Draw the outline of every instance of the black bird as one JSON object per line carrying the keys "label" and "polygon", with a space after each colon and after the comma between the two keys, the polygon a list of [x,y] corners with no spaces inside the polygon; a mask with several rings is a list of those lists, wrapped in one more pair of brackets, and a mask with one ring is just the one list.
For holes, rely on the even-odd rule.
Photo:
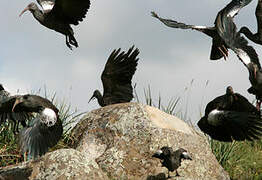
{"label": "black bird", "polygon": [[189,29],[196,30],[201,32],[211,37],[212,39],[212,45],[210,57],[211,60],[217,60],[223,57],[224,57],[225,61],[228,55],[228,47],[224,40],[217,31],[219,23],[221,23],[222,22],[218,21],[218,17],[222,15],[225,15],[232,18],[238,13],[240,9],[250,3],[253,0],[232,0],[227,6],[218,12],[215,22],[214,21],[215,26],[211,27],[203,26],[189,25],[169,19],[165,19],[158,16],[155,12],[151,12],[152,16],[158,19],[167,26],[172,28]]}
{"label": "black bird", "polygon": [[[222,15],[217,18],[220,22],[218,26],[218,30],[217,30],[220,35],[224,40],[227,46],[234,51],[239,59],[247,68],[249,72],[249,79],[252,86],[248,89],[248,92],[255,95],[257,100],[257,109],[260,110],[260,108],[262,97],[262,72],[261,67],[258,56],[255,50],[252,46],[248,45],[248,41],[237,31],[237,28],[234,22],[232,17],[228,16],[222,14]],[[250,2],[250,0],[241,0],[244,1]]]}
{"label": "black bird", "polygon": [[[0,114],[0,124],[4,123],[7,119],[8,120],[13,122],[13,133],[16,134],[19,130],[18,131],[19,125],[20,122],[24,128],[25,126],[26,128],[26,120],[30,120],[31,116],[31,114],[30,113],[20,112],[16,113],[12,112],[4,112]],[[11,94],[5,90],[2,84],[0,84],[0,103],[2,103],[9,100],[9,99],[13,97],[13,96],[9,95]]]}
{"label": "black bird", "polygon": [[103,97],[99,90],[95,90],[92,97],[90,98],[89,103],[92,99],[97,98],[99,105],[103,107],[112,104],[128,102],[132,101],[133,95],[133,89],[131,83],[132,78],[136,70],[137,63],[139,59],[137,57],[140,51],[136,48],[133,52],[134,46],[133,46],[125,53],[123,50],[120,54],[121,49],[116,50],[116,49],[112,52],[108,59],[101,77],[103,85],[104,92],[103,93]]}
{"label": "black bird", "polygon": [[168,178],[170,178],[170,173],[169,175],[170,170],[172,172],[176,170],[176,176],[180,176],[179,175],[177,171],[177,170],[181,164],[181,160],[183,159],[187,159],[192,160],[192,159],[189,155],[185,149],[181,148],[175,151],[173,151],[172,147],[169,147],[165,146],[160,149],[162,150],[158,150],[152,157],[153,157],[157,158],[161,160],[162,166],[166,167],[168,170]]}
{"label": "black bird", "polygon": [[28,10],[32,13],[34,17],[38,22],[46,27],[56,31],[65,35],[66,37],[66,45],[72,50],[72,45],[78,48],[78,44],[74,36],[74,34],[73,30],[70,26],[70,24],[77,25],[78,25],[81,20],[82,22],[90,6],[90,0],[37,0],[38,4],[42,7],[43,10],[40,10],[36,4],[32,2],[23,10],[19,16],[21,16],[24,12]]}
{"label": "black bird", "polygon": [[63,130],[62,123],[60,119],[58,114],[58,110],[49,100],[36,95],[27,94],[27,95],[12,97],[8,100],[0,103],[0,114],[2,115],[3,112],[13,112],[18,113],[16,112],[36,113],[36,116],[32,120],[30,126],[25,128],[20,132],[19,137],[19,142],[20,148],[23,153],[28,153],[28,158],[36,158],[44,154],[48,151],[48,148],[53,147],[58,142],[61,137]]}
{"label": "black bird", "polygon": [[259,139],[262,134],[262,120],[260,116],[260,111],[258,111],[256,107],[251,104],[247,99],[238,93],[234,93],[232,88],[230,85],[226,90],[226,94],[218,97],[208,103],[205,109],[205,113],[204,117],[202,117],[198,123],[199,128],[205,133],[209,135],[213,139],[221,141],[230,142],[234,140],[238,141]]}
{"label": "black bird", "polygon": [[262,45],[262,0],[258,0],[258,2],[255,13],[257,21],[257,33],[253,34],[249,29],[250,28],[245,27],[245,26],[240,29],[240,33],[243,33],[247,38],[255,43]]}

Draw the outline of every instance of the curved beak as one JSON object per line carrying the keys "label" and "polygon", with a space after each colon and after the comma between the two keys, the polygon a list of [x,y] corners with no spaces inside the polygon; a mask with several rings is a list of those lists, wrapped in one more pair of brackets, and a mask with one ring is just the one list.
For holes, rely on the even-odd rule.
{"label": "curved beak", "polygon": [[27,11],[28,9],[29,11],[29,9],[28,5],[19,15],[19,17],[21,17],[23,13]]}
{"label": "curved beak", "polygon": [[89,100],[88,103],[95,98],[94,94]]}
{"label": "curved beak", "polygon": [[16,106],[22,102],[21,98],[17,98],[12,108],[12,112],[14,112]]}

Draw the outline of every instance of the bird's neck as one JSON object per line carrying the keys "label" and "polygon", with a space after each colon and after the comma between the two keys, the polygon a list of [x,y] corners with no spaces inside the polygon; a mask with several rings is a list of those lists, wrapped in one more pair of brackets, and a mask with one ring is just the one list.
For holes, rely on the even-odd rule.
{"label": "bird's neck", "polygon": [[98,91],[98,92],[95,97],[97,98],[99,105],[103,107],[104,106],[105,106],[102,94]]}
{"label": "bird's neck", "polygon": [[31,12],[35,18],[36,19],[38,20],[36,21],[40,21],[38,22],[43,23],[44,19],[44,15],[42,11],[38,8],[39,9],[35,9],[32,11]]}

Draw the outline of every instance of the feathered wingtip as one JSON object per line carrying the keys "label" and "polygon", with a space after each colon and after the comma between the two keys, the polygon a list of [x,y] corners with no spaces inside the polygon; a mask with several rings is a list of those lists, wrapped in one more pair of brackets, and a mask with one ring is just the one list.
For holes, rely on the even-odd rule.
{"label": "feathered wingtip", "polygon": [[159,18],[159,16],[153,11],[151,11],[151,15],[152,17]]}
{"label": "feathered wingtip", "polygon": [[19,145],[22,152],[23,153],[27,153],[28,155],[28,159],[35,159],[45,154],[48,150],[48,148],[52,147],[57,144],[57,143],[61,137],[63,129],[62,128],[62,124],[61,120],[58,120],[56,124],[52,127],[48,127],[36,118],[36,119],[33,120],[33,123],[31,127],[25,128],[20,132],[19,137]]}

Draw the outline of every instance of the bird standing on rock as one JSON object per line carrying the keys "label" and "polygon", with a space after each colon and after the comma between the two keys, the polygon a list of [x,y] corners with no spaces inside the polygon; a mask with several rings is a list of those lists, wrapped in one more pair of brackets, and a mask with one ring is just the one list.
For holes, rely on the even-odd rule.
{"label": "bird standing on rock", "polygon": [[121,49],[115,50],[111,54],[108,59],[101,77],[104,90],[103,97],[99,90],[95,90],[92,97],[90,98],[89,103],[92,99],[97,98],[99,105],[103,107],[112,104],[128,102],[132,101],[133,95],[133,89],[131,84],[132,78],[136,70],[137,63],[139,59],[137,57],[140,51],[136,48],[134,51],[134,46],[127,51],[129,52],[124,52],[124,51],[120,53]]}
{"label": "bird standing on rock", "polygon": [[48,28],[56,31],[65,35],[66,37],[66,45],[72,50],[72,45],[78,48],[78,44],[74,36],[74,34],[73,30],[70,26],[70,24],[77,25],[78,25],[81,20],[82,22],[90,6],[90,0],[37,0],[38,4],[42,7],[43,10],[40,10],[36,4],[32,2],[21,12],[19,16],[20,16],[25,12],[28,10],[32,13],[35,19],[41,24]]}
{"label": "bird standing on rock", "polygon": [[62,135],[63,130],[62,123],[59,117],[58,113],[58,109],[47,99],[43,98],[40,96],[27,94],[27,95],[18,96],[14,96],[5,101],[0,103],[0,114],[13,112],[18,113],[36,113],[36,116],[32,120],[29,126],[25,128],[20,132],[19,137],[19,143],[21,151],[28,154],[28,158],[32,158],[35,159],[40,156],[44,154],[48,151],[48,148],[52,147],[57,144]]}
{"label": "bird standing on rock", "polygon": [[177,170],[181,164],[182,159],[185,159],[192,160],[192,159],[189,155],[185,149],[181,148],[175,151],[173,151],[172,147],[163,146],[160,150],[159,150],[151,157],[153,157],[157,158],[161,160],[162,166],[166,167],[168,170],[168,178],[170,178],[171,177],[169,173],[170,171],[172,172],[176,170],[176,176],[180,176],[179,175],[177,171]]}

